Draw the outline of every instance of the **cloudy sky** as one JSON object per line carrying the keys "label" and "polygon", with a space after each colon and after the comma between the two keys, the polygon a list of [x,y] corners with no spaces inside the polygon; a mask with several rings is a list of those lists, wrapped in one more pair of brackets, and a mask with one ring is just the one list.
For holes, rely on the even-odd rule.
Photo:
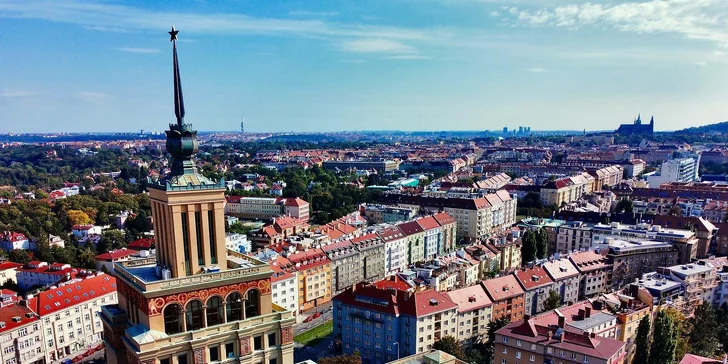
{"label": "cloudy sky", "polygon": [[200,130],[236,130],[243,114],[249,131],[426,130],[491,130],[524,125],[536,130],[571,129],[607,130],[634,119],[637,113],[655,116],[657,129],[670,130],[728,120],[728,0],[699,0],[587,1],[575,0],[398,0],[276,1],[268,0],[128,1],[106,0],[0,0],[0,132],[55,132],[163,130],[173,116],[171,48],[167,32],[173,23],[180,31],[179,52],[188,121]]}

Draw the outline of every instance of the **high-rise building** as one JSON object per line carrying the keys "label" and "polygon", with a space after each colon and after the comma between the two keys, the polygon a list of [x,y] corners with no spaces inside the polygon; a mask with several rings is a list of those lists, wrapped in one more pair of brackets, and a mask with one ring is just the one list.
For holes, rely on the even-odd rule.
{"label": "high-rise building", "polygon": [[157,251],[156,258],[117,263],[114,270],[118,280],[118,304],[102,307],[107,362],[111,364],[193,364],[216,362],[283,364],[293,363],[293,313],[272,303],[271,284],[272,270],[267,263],[226,249],[224,223],[225,185],[223,181],[213,181],[198,173],[193,157],[198,150],[197,132],[183,120],[185,114],[176,47],[177,31],[173,28],[170,33],[173,47],[175,112],[177,121],[167,132],[167,151],[171,154],[170,173],[158,181],[150,181],[149,188],[155,227]]}

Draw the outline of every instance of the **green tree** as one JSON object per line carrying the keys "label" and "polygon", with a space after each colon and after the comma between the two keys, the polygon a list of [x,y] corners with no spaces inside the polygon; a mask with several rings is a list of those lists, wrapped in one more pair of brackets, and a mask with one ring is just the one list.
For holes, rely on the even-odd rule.
{"label": "green tree", "polygon": [[615,208],[615,212],[620,213],[624,212],[628,213],[632,213],[634,208],[634,204],[633,203],[629,198],[623,197],[617,204]]}
{"label": "green tree", "polygon": [[670,315],[662,309],[657,314],[654,326],[653,340],[650,347],[649,360],[649,364],[667,364],[671,363],[675,360],[679,330],[676,326],[676,323]]}
{"label": "green tree", "polygon": [[318,361],[319,364],[361,364],[362,362],[360,357],[356,355],[339,355],[341,356],[327,357],[323,358]]}
{"label": "green tree", "polygon": [[432,348],[438,350],[445,352],[454,356],[461,360],[465,358],[465,356],[459,341],[455,338],[451,336],[445,336],[440,339],[434,342]]}
{"label": "green tree", "polygon": [[675,358],[682,358],[689,350],[688,334],[693,330],[690,319],[689,321],[683,313],[672,307],[668,307],[663,310],[672,320],[676,324],[676,328],[678,332],[678,336],[675,353]]}
{"label": "green tree", "polygon": [[100,254],[105,253],[111,250],[119,249],[126,246],[127,242],[123,231],[110,229],[103,232],[99,240],[97,248],[97,252]]}
{"label": "green tree", "polygon": [[25,265],[31,261],[31,258],[27,251],[20,249],[15,249],[11,251],[10,251],[8,255],[8,259],[12,262]]}
{"label": "green tree", "polygon": [[693,329],[690,333],[688,342],[689,344],[689,352],[698,355],[706,357],[710,357],[714,356],[720,347],[720,343],[718,339],[719,329],[716,313],[709,302],[704,302],[695,309],[693,317],[690,319]]}
{"label": "green tree", "polygon": [[524,262],[529,262],[537,260],[537,245],[536,234],[531,230],[526,230],[522,238],[522,245],[521,250],[522,258]]}
{"label": "green tree", "polygon": [[539,259],[544,259],[548,257],[548,236],[546,232],[543,228],[539,228],[536,232],[535,237],[536,235],[536,244],[537,252],[536,254]]}
{"label": "green tree", "polygon": [[651,319],[649,315],[645,315],[641,320],[639,324],[636,336],[636,346],[635,355],[632,364],[648,364],[649,353],[650,347],[650,333]]}
{"label": "green tree", "polygon": [[485,344],[484,351],[486,359],[486,363],[493,364],[494,360],[495,350],[495,344],[496,332],[510,323],[510,320],[506,317],[500,317],[500,318],[493,320],[489,322],[487,327],[488,333],[488,340]]}
{"label": "green tree", "polygon": [[545,310],[551,310],[555,309],[559,307],[561,302],[561,298],[560,294],[556,291],[554,290],[550,290],[548,296],[544,302],[544,306]]}

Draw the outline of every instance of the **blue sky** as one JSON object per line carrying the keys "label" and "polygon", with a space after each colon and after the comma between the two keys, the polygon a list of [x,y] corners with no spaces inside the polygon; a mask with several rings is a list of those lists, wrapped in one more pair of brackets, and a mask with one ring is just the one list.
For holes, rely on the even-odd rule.
{"label": "blue sky", "polygon": [[0,132],[162,131],[173,117],[171,46],[167,32],[173,23],[180,31],[179,54],[188,120],[199,130],[236,130],[243,114],[249,131],[428,130],[491,130],[524,125],[536,130],[569,129],[615,129],[619,123],[631,121],[637,113],[655,116],[657,129],[670,130],[728,120],[728,0],[583,1],[579,0],[379,0],[296,1],[248,0],[150,1],[74,0],[0,0]]}

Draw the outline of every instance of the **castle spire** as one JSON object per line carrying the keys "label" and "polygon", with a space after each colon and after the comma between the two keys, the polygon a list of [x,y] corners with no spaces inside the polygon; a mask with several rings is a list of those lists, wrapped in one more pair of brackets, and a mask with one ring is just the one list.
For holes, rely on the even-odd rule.
{"label": "castle spire", "polygon": [[182,125],[185,114],[184,103],[179,69],[177,51],[176,45],[178,32],[172,25],[172,30],[169,32],[170,36],[170,40],[173,44],[173,58],[174,80],[174,93],[175,113],[178,125]]}

